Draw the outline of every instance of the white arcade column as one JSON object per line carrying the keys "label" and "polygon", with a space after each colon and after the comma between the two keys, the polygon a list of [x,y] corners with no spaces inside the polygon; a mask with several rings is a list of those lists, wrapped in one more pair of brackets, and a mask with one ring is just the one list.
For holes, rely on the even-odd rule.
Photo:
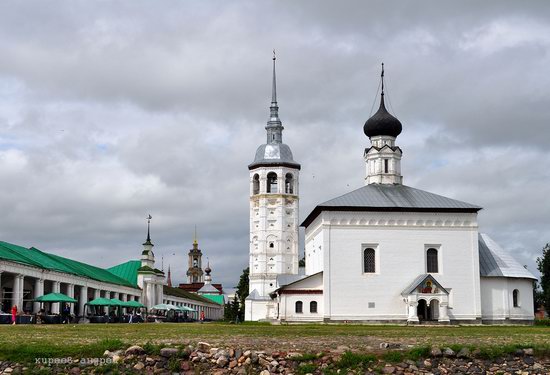
{"label": "white arcade column", "polygon": [[[44,279],[35,279],[34,296],[34,298],[37,298],[43,295],[44,295]],[[33,312],[37,314],[40,309],[41,302],[34,302],[33,305]]]}

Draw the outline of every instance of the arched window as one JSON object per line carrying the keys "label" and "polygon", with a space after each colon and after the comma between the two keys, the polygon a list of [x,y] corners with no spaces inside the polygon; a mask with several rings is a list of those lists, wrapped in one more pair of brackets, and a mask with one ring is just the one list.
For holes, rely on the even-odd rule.
{"label": "arched window", "polygon": [[269,172],[267,176],[267,193],[276,193],[278,192],[277,185],[277,174],[273,172]]}
{"label": "arched window", "polygon": [[294,185],[293,176],[291,173],[287,173],[285,177],[285,193],[289,194],[293,194],[294,192]]}
{"label": "arched window", "polygon": [[295,304],[295,312],[298,313],[303,313],[303,302],[301,301],[297,301]]}
{"label": "arched window", "polygon": [[427,272],[430,273],[438,273],[438,252],[435,248],[431,248],[427,250]]}
{"label": "arched window", "polygon": [[253,193],[254,195],[259,194],[260,190],[260,184],[259,175],[257,174],[255,174],[253,178]]}
{"label": "arched window", "polygon": [[364,250],[364,272],[367,273],[374,273],[376,272],[376,268],[375,263],[376,263],[375,254],[375,250],[372,248],[368,248]]}
{"label": "arched window", "polygon": [[317,302],[315,301],[311,301],[310,304],[310,313],[317,313]]}
{"label": "arched window", "polygon": [[514,289],[513,292],[513,307],[519,307],[519,291],[518,289]]}

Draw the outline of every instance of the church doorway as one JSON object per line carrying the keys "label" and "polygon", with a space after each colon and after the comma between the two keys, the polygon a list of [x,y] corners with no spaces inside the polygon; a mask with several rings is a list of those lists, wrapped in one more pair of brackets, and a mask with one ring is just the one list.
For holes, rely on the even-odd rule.
{"label": "church doorway", "polygon": [[421,299],[418,302],[417,311],[417,315],[420,322],[431,321],[435,321],[438,319],[439,301],[434,299],[428,305],[427,300]]}

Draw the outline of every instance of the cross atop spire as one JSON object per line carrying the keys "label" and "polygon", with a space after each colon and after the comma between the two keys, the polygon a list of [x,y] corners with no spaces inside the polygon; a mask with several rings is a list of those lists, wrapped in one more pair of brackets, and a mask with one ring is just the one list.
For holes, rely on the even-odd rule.
{"label": "cross atop spire", "polygon": [[152,218],[153,217],[149,214],[146,219],[147,219],[147,235],[146,242],[142,245],[149,245],[153,246],[152,242],[151,244],[150,231],[150,222]]}
{"label": "cross atop spire", "polygon": [[276,53],[274,48],[273,53],[273,68],[272,87],[272,99],[271,106],[277,106],[276,84]]}
{"label": "cross atop spire", "polygon": [[383,98],[384,94],[384,64],[382,61],[381,66],[382,66],[381,73],[381,95]]}
{"label": "cross atop spire", "polygon": [[283,128],[282,123],[279,117],[278,109],[276,83],[276,54],[274,49],[273,52],[273,64],[272,87],[272,98],[270,108],[270,118],[268,122],[266,127],[267,133],[267,144],[282,143],[282,132]]}

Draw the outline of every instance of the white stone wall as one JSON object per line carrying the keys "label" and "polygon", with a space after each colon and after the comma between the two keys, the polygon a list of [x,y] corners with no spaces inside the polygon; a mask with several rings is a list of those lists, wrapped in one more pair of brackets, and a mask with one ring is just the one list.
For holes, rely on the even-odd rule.
{"label": "white stone wall", "polygon": [[245,321],[255,321],[266,320],[268,315],[268,306],[271,302],[263,300],[256,301],[247,299],[245,302]]}
{"label": "white stone wall", "polygon": [[[322,273],[318,273],[299,281],[286,286],[282,288],[278,297],[278,319],[282,321],[298,322],[301,321],[322,321],[323,319],[323,279]],[[296,312],[296,302],[302,301],[303,308],[301,313]],[[317,302],[317,312],[312,312],[310,308],[313,301]],[[312,293],[312,291],[318,291],[322,293]]]}
{"label": "white stone wall", "polygon": [[324,258],[323,247],[323,235],[324,233],[322,225],[322,221],[320,217],[317,217],[311,224],[306,232],[305,243],[305,259],[306,263],[305,268],[305,275],[311,275],[323,271],[323,262]]}
{"label": "white stone wall", "polygon": [[[533,280],[525,279],[498,277],[481,277],[481,284],[482,316],[483,320],[534,320],[533,292]],[[519,290],[518,307],[513,307],[513,289]]]}
{"label": "white stone wall", "polygon": [[[250,171],[250,291],[257,290],[261,296],[266,296],[276,288],[276,276],[282,274],[298,274],[298,231],[299,219],[298,214],[299,170],[285,167],[261,167]],[[276,173],[278,177],[277,192],[267,193],[267,175],[271,172]],[[285,177],[287,173],[292,173],[294,182],[292,194],[285,194]],[[260,194],[254,194],[253,187],[255,174],[258,174],[260,179]]]}
{"label": "white stone wall", "polygon": [[[481,318],[481,305],[479,277],[477,214],[461,213],[452,214],[436,213],[347,212],[324,212],[321,215],[323,257],[324,311],[325,318],[336,320],[407,320],[407,306],[401,293],[418,275],[426,273],[425,251],[429,247],[439,248],[439,272],[432,275],[445,287],[451,289],[449,316],[451,320],[473,320]],[[363,257],[362,250],[366,246],[376,249],[376,274],[363,273]],[[306,241],[321,237],[309,235],[314,226],[309,226],[306,230]]]}

